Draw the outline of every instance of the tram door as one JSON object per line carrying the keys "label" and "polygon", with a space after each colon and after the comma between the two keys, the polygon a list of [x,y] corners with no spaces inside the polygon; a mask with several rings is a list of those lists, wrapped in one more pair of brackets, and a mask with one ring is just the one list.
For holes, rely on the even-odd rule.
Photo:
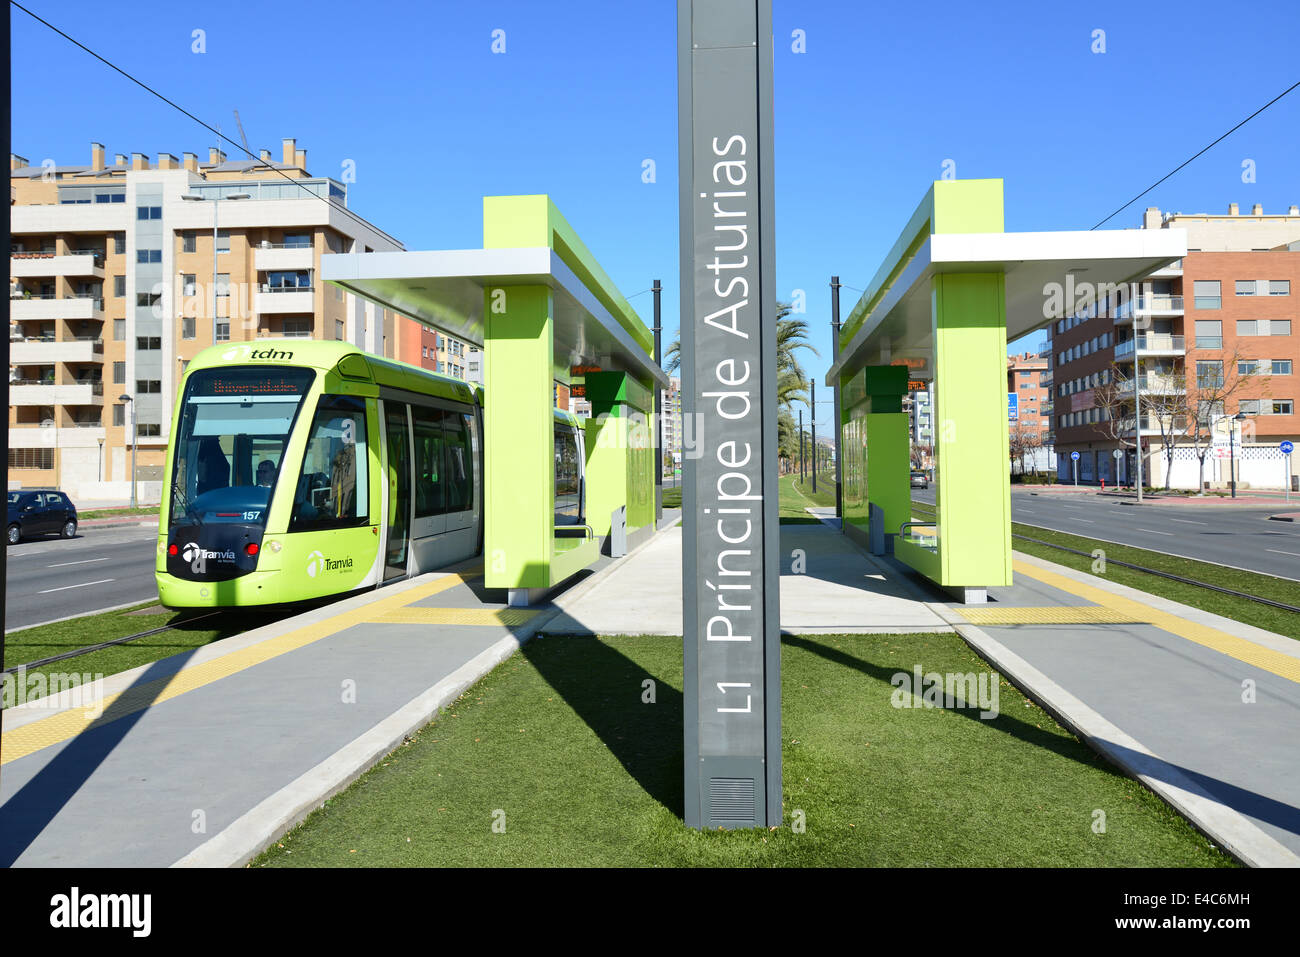
{"label": "tram door", "polygon": [[384,405],[386,436],[386,476],[389,503],[384,574],[385,580],[406,576],[410,549],[411,483],[410,430],[406,404],[386,401]]}

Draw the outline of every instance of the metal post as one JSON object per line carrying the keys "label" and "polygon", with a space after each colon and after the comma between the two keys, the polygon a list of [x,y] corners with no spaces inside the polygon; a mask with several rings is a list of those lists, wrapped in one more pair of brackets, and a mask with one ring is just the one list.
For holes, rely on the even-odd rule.
{"label": "metal post", "polygon": [[1142,420],[1140,395],[1141,389],[1140,343],[1137,330],[1138,310],[1134,307],[1133,312],[1134,359],[1135,369],[1134,379],[1135,393],[1135,435],[1136,457],[1136,493],[1138,505],[1143,502],[1144,468],[1142,449]]}
{"label": "metal post", "polygon": [[[3,273],[4,287],[9,285],[11,269],[11,207],[6,203],[5,210],[6,225],[0,240],[0,269]],[[4,96],[0,101],[0,137],[7,154],[11,146],[11,96]],[[0,548],[0,607],[6,602],[7,576],[7,548]],[[0,49],[4,49],[12,63],[10,38],[11,24],[9,17],[4,17],[0,29]],[[7,334],[0,345],[3,361],[0,365],[8,369],[10,357],[10,340]],[[8,461],[9,437],[7,427],[0,441],[6,461]],[[0,662],[6,661],[3,630],[0,628]],[[3,387],[6,409],[10,402],[10,389],[7,376]]]}
{"label": "metal post", "polygon": [[212,343],[217,343],[217,299],[218,255],[217,251],[218,241],[218,220],[220,196],[218,191],[213,198],[213,260],[211,281],[212,291],[211,299],[212,303],[211,325]]}
{"label": "metal post", "polygon": [[104,481],[103,454],[104,438],[99,438],[98,441],[99,451],[98,468],[97,481]]}
{"label": "metal post", "polygon": [[138,477],[136,462],[136,451],[138,444],[138,418],[133,400],[130,404],[132,427],[131,503],[132,509],[138,507],[137,493]]}
{"label": "metal post", "polygon": [[[842,482],[841,429],[840,386],[837,380],[833,385],[834,406],[833,411],[833,434],[835,461],[835,517],[842,519]],[[832,364],[838,359],[840,347],[840,306],[839,291],[841,286],[838,276],[832,276],[830,282],[832,313],[831,323],[832,335]]]}
{"label": "metal post", "polygon": [[1229,419],[1230,433],[1230,478],[1231,498],[1235,499],[1237,496],[1237,490],[1235,460],[1235,443],[1236,417]]}
{"label": "metal post", "polygon": [[[651,383],[654,393],[653,415],[656,431],[653,444],[657,461],[655,468],[655,481],[656,523],[662,518],[662,499],[664,458],[662,416],[662,390],[657,383]],[[652,283],[654,354],[656,363],[661,369],[663,360],[661,334],[661,281],[655,278]]]}
{"label": "metal post", "polygon": [[803,411],[801,407],[800,414],[800,484],[803,485]]}
{"label": "metal post", "polygon": [[811,480],[811,489],[814,494],[817,490],[817,471],[818,463],[816,435],[816,412],[815,379],[810,380],[811,395],[810,400],[812,471]]}

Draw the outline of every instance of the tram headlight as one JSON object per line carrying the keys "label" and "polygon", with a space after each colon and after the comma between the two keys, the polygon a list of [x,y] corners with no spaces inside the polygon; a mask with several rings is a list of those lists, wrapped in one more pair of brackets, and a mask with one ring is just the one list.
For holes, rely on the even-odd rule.
{"label": "tram headlight", "polygon": [[270,540],[266,542],[266,547],[272,551],[277,553],[281,551],[283,545],[277,540]]}

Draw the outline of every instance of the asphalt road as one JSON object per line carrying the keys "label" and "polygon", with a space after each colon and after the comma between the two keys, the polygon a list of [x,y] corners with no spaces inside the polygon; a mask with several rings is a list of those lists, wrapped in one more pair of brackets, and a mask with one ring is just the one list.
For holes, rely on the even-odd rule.
{"label": "asphalt road", "polygon": [[[1293,579],[1300,580],[1300,524],[1269,521],[1268,515],[1288,510],[1283,506],[1225,506],[1206,504],[1123,505],[1117,500],[1091,494],[1035,493],[1026,489],[1012,489],[1012,518],[1016,522]],[[934,503],[934,487],[927,490],[912,490],[915,500]],[[1300,511],[1299,496],[1291,511]]]}
{"label": "asphalt road", "polygon": [[7,549],[7,581],[5,597],[5,630],[135,602],[142,602],[157,598],[154,570],[156,531],[152,526],[84,530],[70,541],[54,537],[24,541]]}

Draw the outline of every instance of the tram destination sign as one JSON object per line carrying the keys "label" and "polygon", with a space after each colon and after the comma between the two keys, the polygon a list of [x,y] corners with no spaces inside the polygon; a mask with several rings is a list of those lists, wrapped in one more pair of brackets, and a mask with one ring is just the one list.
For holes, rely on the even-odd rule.
{"label": "tram destination sign", "polygon": [[678,25],[683,411],[695,424],[699,454],[684,461],[684,635],[685,821],[692,827],[752,827],[781,824],[778,537],[776,468],[775,307],[772,172],[772,44],[770,0],[678,0]]}

